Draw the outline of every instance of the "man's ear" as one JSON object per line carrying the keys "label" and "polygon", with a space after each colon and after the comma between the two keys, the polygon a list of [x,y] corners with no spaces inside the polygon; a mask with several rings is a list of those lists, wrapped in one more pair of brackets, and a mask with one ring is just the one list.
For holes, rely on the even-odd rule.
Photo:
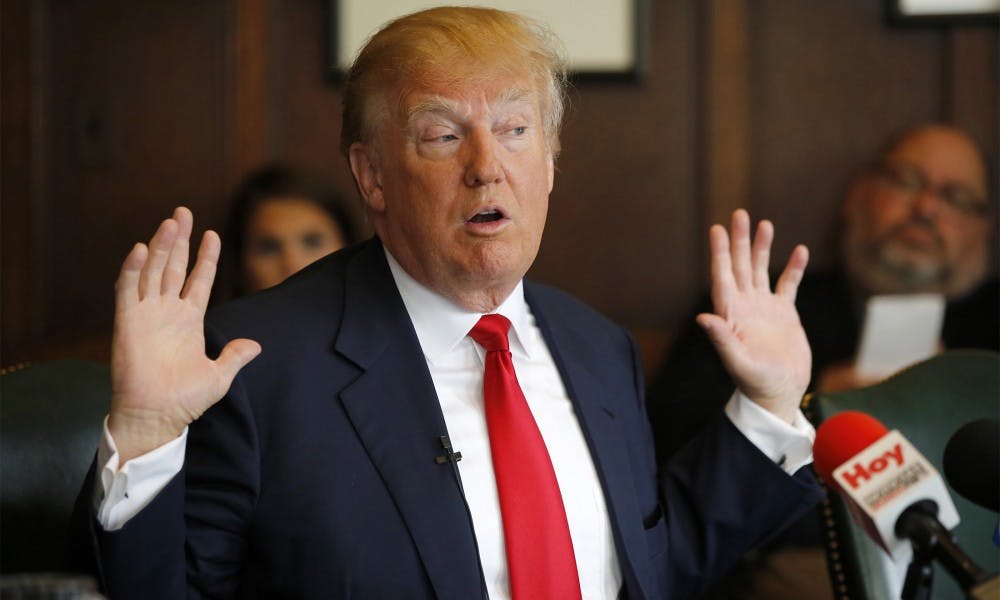
{"label": "man's ear", "polygon": [[554,179],[555,159],[551,150],[548,150],[547,165],[548,188],[548,192],[551,193],[554,187]]}
{"label": "man's ear", "polygon": [[382,212],[385,208],[385,204],[381,182],[381,177],[377,157],[370,145],[355,141],[349,148],[349,161],[354,178],[365,203],[372,212]]}

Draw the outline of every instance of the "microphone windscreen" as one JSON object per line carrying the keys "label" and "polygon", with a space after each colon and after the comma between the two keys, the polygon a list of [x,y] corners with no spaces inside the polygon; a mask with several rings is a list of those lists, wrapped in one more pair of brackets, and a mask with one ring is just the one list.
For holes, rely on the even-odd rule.
{"label": "microphone windscreen", "polygon": [[945,448],[942,462],[945,478],[954,490],[967,499],[994,512],[1000,512],[1000,419],[985,418],[968,423],[955,432],[949,440]]}
{"label": "microphone windscreen", "polygon": [[874,417],[858,411],[844,411],[833,416],[823,422],[817,430],[813,451],[815,470],[827,485],[835,489],[839,487],[833,476],[833,471],[838,467],[888,433],[886,427]]}

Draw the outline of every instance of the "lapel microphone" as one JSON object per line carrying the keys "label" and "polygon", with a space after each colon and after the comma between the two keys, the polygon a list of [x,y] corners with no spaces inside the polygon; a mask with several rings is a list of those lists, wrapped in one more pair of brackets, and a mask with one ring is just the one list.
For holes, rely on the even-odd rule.
{"label": "lapel microphone", "polygon": [[[438,437],[439,442],[445,453],[435,457],[436,464],[443,464],[450,463],[452,468],[452,472],[464,502],[469,526],[475,536],[474,524],[472,518],[465,495],[464,488],[457,464],[462,458],[461,452],[454,451],[450,439],[446,434]],[[481,557],[479,553],[478,542],[475,547],[477,555],[477,562],[480,566],[480,573],[481,596],[484,600],[488,600],[489,597],[481,564]]]}
{"label": "lapel microphone", "polygon": [[437,464],[443,464],[449,462],[456,463],[462,459],[462,455],[461,452],[454,452],[449,437],[445,435],[439,437],[440,443],[446,454],[434,457]]}

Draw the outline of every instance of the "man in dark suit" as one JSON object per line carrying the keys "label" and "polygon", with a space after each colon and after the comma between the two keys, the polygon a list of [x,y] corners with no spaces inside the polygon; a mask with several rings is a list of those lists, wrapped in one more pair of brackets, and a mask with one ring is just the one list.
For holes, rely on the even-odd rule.
{"label": "man in dark suit", "polygon": [[[607,598],[684,598],[694,596],[748,547],[763,540],[818,500],[818,490],[803,466],[811,460],[811,430],[797,408],[809,376],[809,349],[794,309],[794,294],[808,258],[805,248],[796,248],[773,293],[766,273],[773,228],[762,221],[752,243],[746,211],[735,212],[730,235],[718,225],[711,232],[716,311],[699,317],[740,386],[725,414],[675,463],[657,472],[644,406],[641,361],[629,334],[562,292],[522,280],[538,250],[554,173],[566,69],[542,27],[523,17],[488,9],[439,8],[403,17],[380,30],[363,49],[347,78],[342,142],[377,237],[320,260],[279,286],[212,311],[202,323],[219,247],[217,235],[206,233],[190,276],[185,279],[192,215],[181,207],[125,259],[117,286],[112,405],[99,457],[78,504],[79,551],[113,597]],[[490,340],[482,331],[506,323]]]}

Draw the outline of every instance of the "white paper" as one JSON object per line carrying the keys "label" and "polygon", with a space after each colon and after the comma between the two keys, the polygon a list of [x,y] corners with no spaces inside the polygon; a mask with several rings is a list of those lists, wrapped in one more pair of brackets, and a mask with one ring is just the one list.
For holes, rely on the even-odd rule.
{"label": "white paper", "polygon": [[945,299],[941,294],[877,295],[869,299],[855,366],[861,375],[877,377],[885,377],[905,367],[930,357],[937,353],[945,309]]}

